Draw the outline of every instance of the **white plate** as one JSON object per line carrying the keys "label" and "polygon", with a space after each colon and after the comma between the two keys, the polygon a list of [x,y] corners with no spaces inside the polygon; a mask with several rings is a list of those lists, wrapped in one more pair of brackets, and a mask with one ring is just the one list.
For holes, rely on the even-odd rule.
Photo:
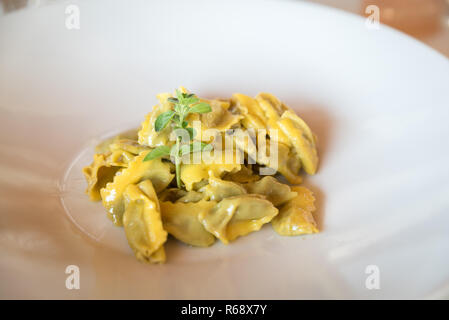
{"label": "white plate", "polygon": [[[449,297],[449,156],[447,139],[449,135],[449,63],[447,59],[413,39],[383,26],[378,30],[367,29],[364,19],[331,9],[299,2],[249,1],[132,1],[74,1],[80,9],[80,30],[67,30],[64,2],[38,9],[10,14],[0,19],[0,298],[331,298],[434,298]],[[316,215],[323,232],[313,236],[290,238],[277,236],[269,226],[228,246],[218,244],[208,249],[195,249],[173,242],[167,247],[168,263],[160,266],[141,264],[135,260],[122,231],[108,221],[100,204],[91,204],[82,193],[84,185],[78,166],[90,162],[91,147],[100,136],[138,125],[156,101],[154,94],[171,90],[182,84],[203,97],[227,97],[235,91],[253,95],[260,91],[272,92],[298,111],[318,135],[322,162],[317,176],[306,178],[306,183],[316,192],[319,210]],[[65,285],[67,265],[77,265],[80,270],[80,290],[68,290]],[[375,273],[366,274],[366,270],[379,270],[380,288],[369,290],[366,285]],[[69,208],[82,208],[68,216],[63,205]],[[89,232],[92,238],[81,231],[77,225]]]}

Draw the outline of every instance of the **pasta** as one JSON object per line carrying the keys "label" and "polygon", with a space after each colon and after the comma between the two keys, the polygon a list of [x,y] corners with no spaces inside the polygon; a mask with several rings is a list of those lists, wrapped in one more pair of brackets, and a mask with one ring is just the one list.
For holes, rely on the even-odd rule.
{"label": "pasta", "polygon": [[124,209],[123,193],[129,185],[138,183],[147,179],[151,181],[156,191],[159,192],[166,188],[174,177],[170,170],[170,166],[162,161],[161,159],[155,159],[154,161],[144,162],[142,161],[147,152],[144,151],[133,159],[129,166],[118,175],[115,175],[114,180],[106,184],[106,186],[100,190],[100,192],[104,207],[108,210],[109,216],[115,224],[119,226],[122,225],[122,217]]}
{"label": "pasta", "polygon": [[276,209],[270,201],[266,200],[263,196],[257,195],[241,195],[224,199],[208,211],[199,213],[198,217],[205,228],[219,239],[225,244],[227,244],[239,237],[260,229],[262,225],[271,221],[278,213],[278,209]]}
{"label": "pasta", "polygon": [[125,202],[125,210],[123,216],[123,224],[128,242],[130,246],[134,251],[137,259],[144,261],[155,262],[165,262],[165,252],[163,246],[167,239],[167,234],[162,225],[159,202],[152,184],[149,180],[145,180],[137,185],[131,184],[127,187],[124,194]]}
{"label": "pasta", "polygon": [[[199,247],[213,246],[217,239],[224,244],[230,244],[238,238],[259,230],[266,224],[271,224],[276,233],[282,236],[294,236],[319,232],[313,216],[315,209],[313,192],[303,186],[298,186],[302,181],[301,169],[311,175],[316,173],[318,165],[316,137],[305,122],[291,109],[271,94],[261,93],[254,98],[238,93],[234,94],[229,100],[214,100],[200,99],[181,87],[174,95],[167,93],[157,95],[159,102],[146,117],[140,128],[106,140],[98,145],[92,163],[82,170],[88,185],[86,191],[91,201],[101,201],[113,223],[124,228],[128,242],[138,260],[151,263],[163,263],[167,260],[164,245],[169,240],[168,235],[188,245]],[[176,135],[176,129],[187,131],[186,136]],[[246,139],[241,139],[240,133],[246,134]],[[284,177],[289,184],[281,182]]]}
{"label": "pasta", "polygon": [[167,231],[177,239],[185,243],[193,246],[206,247],[212,245],[215,241],[215,237],[205,229],[198,218],[200,214],[210,211],[215,206],[216,202],[201,200],[201,201],[194,203],[177,202],[173,203],[169,201],[165,202],[161,202],[162,214],[163,212],[162,219],[164,227]]}
{"label": "pasta", "polygon": [[304,234],[317,233],[318,231],[315,221],[312,214],[315,209],[314,203],[315,199],[311,191],[304,187],[296,186],[291,189],[297,193],[296,197],[288,201],[285,205],[281,207],[279,214],[273,219],[272,224],[273,228],[279,235],[286,236],[292,236]]}
{"label": "pasta", "polygon": [[245,187],[249,193],[264,195],[274,206],[278,207],[290,200],[298,196],[298,194],[291,191],[291,189],[288,185],[280,183],[278,180],[271,176],[266,176],[258,181],[249,183],[245,185]]}

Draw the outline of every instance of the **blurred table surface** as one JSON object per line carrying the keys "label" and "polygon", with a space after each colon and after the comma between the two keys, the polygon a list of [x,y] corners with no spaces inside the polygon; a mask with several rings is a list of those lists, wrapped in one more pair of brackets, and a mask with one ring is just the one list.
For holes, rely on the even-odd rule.
{"label": "blurred table surface", "polygon": [[[370,15],[365,12],[368,6],[372,5],[376,5],[379,9],[380,22],[402,31],[423,42],[432,47],[449,58],[449,0],[293,0],[310,2],[332,7],[366,17]],[[0,16],[11,13],[15,11],[55,4],[63,0],[0,0]]]}

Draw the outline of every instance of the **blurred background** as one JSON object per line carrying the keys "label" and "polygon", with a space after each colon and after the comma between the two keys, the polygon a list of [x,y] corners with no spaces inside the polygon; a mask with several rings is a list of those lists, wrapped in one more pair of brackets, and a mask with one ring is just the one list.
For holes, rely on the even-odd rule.
{"label": "blurred background", "polygon": [[[449,0],[292,0],[295,1],[302,1],[316,3],[336,8],[366,17],[370,15],[366,7],[374,5],[379,8],[379,14],[380,22],[402,31],[427,44],[448,57],[449,57]],[[72,2],[65,0],[0,0],[0,16],[10,14],[20,10],[32,10],[44,6],[63,1],[68,3]]]}

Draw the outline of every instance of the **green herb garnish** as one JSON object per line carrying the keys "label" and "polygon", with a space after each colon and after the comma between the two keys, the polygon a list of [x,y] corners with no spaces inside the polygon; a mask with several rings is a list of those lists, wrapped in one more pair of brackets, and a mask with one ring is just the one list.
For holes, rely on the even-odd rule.
{"label": "green herb garnish", "polygon": [[[212,111],[211,106],[204,102],[202,102],[193,94],[184,93],[176,89],[176,98],[172,97],[168,98],[168,101],[174,104],[174,108],[159,115],[154,124],[155,130],[157,132],[161,131],[169,125],[172,124],[172,130],[176,131],[180,129],[188,131],[190,140],[192,141],[196,134],[194,128],[188,127],[188,123],[185,119],[189,113],[207,113]],[[189,144],[181,144],[181,136],[177,134],[176,142],[171,148],[168,146],[161,146],[157,147],[147,154],[143,161],[147,161],[169,155],[173,156],[176,169],[176,179],[178,188],[181,188],[180,170],[180,166],[182,162],[182,157],[196,151],[202,151],[208,144],[198,141],[189,142]]]}

